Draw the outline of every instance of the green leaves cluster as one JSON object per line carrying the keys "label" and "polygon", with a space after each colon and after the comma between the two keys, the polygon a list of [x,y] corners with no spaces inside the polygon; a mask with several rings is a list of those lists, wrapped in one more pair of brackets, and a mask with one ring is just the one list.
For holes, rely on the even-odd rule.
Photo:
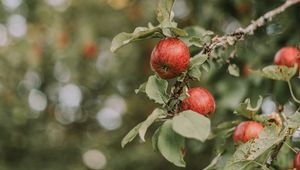
{"label": "green leaves cluster", "polygon": [[[123,148],[137,136],[144,142],[146,141],[145,136],[147,131],[150,126],[157,122],[158,126],[152,137],[152,145],[154,150],[158,151],[170,162],[179,167],[186,167],[184,157],[186,153],[185,144],[185,139],[193,139],[204,142],[209,138],[214,138],[217,134],[221,134],[225,135],[222,145],[224,148],[227,139],[231,134],[234,129],[236,122],[226,122],[217,127],[222,128],[221,132],[211,132],[211,121],[206,117],[190,110],[178,113],[179,111],[174,112],[169,108],[175,106],[188,96],[188,89],[186,83],[176,100],[168,92],[169,82],[155,75],[153,75],[135,91],[136,93],[143,92],[153,101],[161,106],[155,109],[147,118],[132,129],[123,139],[121,143]],[[200,53],[196,50],[202,49],[207,44],[211,42],[213,33],[198,26],[188,27],[184,29],[177,28],[177,23],[173,21],[174,15],[172,9],[175,0],[160,0],[158,5],[157,14],[157,21],[160,23],[154,27],[150,22],[147,27],[138,27],[131,33],[120,33],[112,40],[111,51],[115,51],[125,45],[138,40],[153,38],[159,38],[181,36],[190,49],[194,48],[198,53],[191,58],[188,70],[182,74],[182,76],[177,78],[177,82],[183,82],[186,77],[201,80],[202,70],[208,71],[210,62],[208,54]],[[238,170],[255,168],[266,169],[264,160],[269,156],[273,148],[284,139],[289,128],[296,128],[300,126],[300,113],[296,112],[293,116],[287,118],[287,124],[278,134],[278,127],[273,126],[266,126],[258,139],[248,141],[248,142],[239,146],[224,166],[224,170]],[[262,70],[254,71],[255,74],[275,80],[280,80],[289,82],[292,77],[296,74],[298,69],[296,65],[291,68],[284,66],[278,66],[273,65],[263,68]],[[234,113],[249,119],[264,122],[263,118],[256,114],[262,103],[262,97],[260,96],[255,106],[252,107],[250,99],[247,99],[237,107]],[[219,162],[222,157],[222,152],[227,149],[219,149],[217,155],[205,169],[213,169]],[[238,77],[240,73],[238,66],[234,64],[228,64],[228,74]],[[233,45],[236,41],[229,36],[226,40],[229,45]],[[174,88],[169,89],[172,93]]]}
{"label": "green leaves cluster", "polygon": [[159,151],[167,160],[171,162],[175,165],[181,167],[185,167],[185,163],[184,159],[185,153],[185,138],[194,139],[198,140],[202,142],[206,141],[209,135],[211,130],[210,125],[210,120],[204,116],[190,110],[182,112],[175,116],[171,119],[163,120],[166,116],[166,111],[161,109],[155,109],[148,117],[147,119],[139,124],[130,131],[123,139],[121,144],[123,148],[128,142],[130,142],[139,134],[140,139],[145,142],[145,134],[147,130],[156,120],[160,120],[164,123],[157,129],[152,138],[153,149]]}
{"label": "green leaves cluster", "polygon": [[155,38],[169,37],[178,36],[188,36],[187,32],[179,28],[177,28],[177,23],[173,21],[174,13],[172,12],[172,8],[175,0],[160,0],[158,6],[157,15],[157,19],[159,23],[157,26],[153,26],[150,22],[147,27],[138,27],[131,33],[122,32],[113,38],[111,46],[111,51],[114,52],[123,46],[135,41],[144,39]]}

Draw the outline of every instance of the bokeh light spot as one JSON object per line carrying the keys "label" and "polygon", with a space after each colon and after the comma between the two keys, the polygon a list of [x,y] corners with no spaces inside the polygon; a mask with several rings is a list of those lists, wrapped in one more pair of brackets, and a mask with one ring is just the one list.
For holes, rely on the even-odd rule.
{"label": "bokeh light spot", "polygon": [[105,155],[100,151],[96,149],[91,149],[84,153],[82,157],[84,164],[89,168],[95,170],[102,169],[106,166],[107,162]]}

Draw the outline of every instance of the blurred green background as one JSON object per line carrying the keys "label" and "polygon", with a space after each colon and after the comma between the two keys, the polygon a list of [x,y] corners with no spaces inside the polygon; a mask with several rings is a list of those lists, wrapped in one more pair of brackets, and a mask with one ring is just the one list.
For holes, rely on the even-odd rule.
{"label": "blurred green background", "polygon": [[[180,169],[165,160],[160,154],[153,151],[149,134],[147,136],[147,142],[143,143],[137,139],[122,150],[120,144],[123,136],[138,123],[144,120],[156,106],[143,94],[135,95],[134,90],[152,74],[149,63],[150,52],[158,40],[146,40],[126,46],[115,54],[111,53],[109,49],[112,38],[119,32],[131,32],[135,27],[145,25],[149,22],[156,23],[155,18],[156,0],[0,0],[0,170],[83,170],[94,169],[117,170],[167,170]],[[250,67],[256,69],[272,64],[274,53],[283,46],[299,46],[300,38],[300,5],[289,8],[286,12],[275,18],[265,26],[259,29],[254,36],[250,36],[235,46],[217,54],[225,58],[235,49],[237,56],[232,62],[238,65],[241,71],[241,78],[231,77],[227,72],[227,65],[222,66],[217,64],[211,65],[211,71],[203,76],[202,81],[192,86],[205,86],[215,95],[217,107],[212,119],[214,126],[224,121],[238,119],[232,112],[237,105],[247,97],[257,101],[259,94],[265,97],[261,113],[269,113],[275,110],[278,104],[285,105],[285,112],[292,112],[296,107],[292,102],[286,84],[263,79],[246,74],[245,68]],[[283,0],[177,0],[174,7],[175,19],[181,27],[199,25],[220,35],[231,32],[241,26],[245,26],[255,18],[283,3]],[[188,140],[187,169],[200,169],[209,164],[219,146],[223,145],[227,148],[224,159],[235,150],[230,138],[226,142],[223,137],[203,143]],[[278,168],[286,169],[291,163],[294,154],[285,151],[278,160]],[[293,80],[298,96],[300,96],[299,81]],[[154,133],[155,126],[150,129],[149,133]],[[295,139],[296,144],[298,135]]]}

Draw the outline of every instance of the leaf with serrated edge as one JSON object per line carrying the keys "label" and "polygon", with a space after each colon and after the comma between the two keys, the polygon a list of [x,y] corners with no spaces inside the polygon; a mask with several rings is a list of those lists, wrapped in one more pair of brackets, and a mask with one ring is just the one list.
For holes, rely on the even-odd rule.
{"label": "leaf with serrated edge", "polygon": [[154,123],[154,121],[164,114],[165,114],[165,111],[161,109],[158,108],[154,110],[141,125],[139,129],[139,135],[141,139],[141,140],[145,142],[145,134],[147,130],[149,127],[150,126]]}
{"label": "leaf with serrated edge", "polygon": [[174,164],[179,167],[184,167],[187,165],[186,164],[183,158],[184,156],[185,145],[185,141],[183,137],[179,135],[172,130],[172,120],[168,119],[161,127],[160,132],[158,137],[158,141],[157,145],[159,150],[161,153],[166,159]]}
{"label": "leaf with serrated edge", "polygon": [[155,75],[154,76],[150,76],[146,85],[145,91],[149,98],[153,100],[157,103],[162,104],[164,104],[167,99],[167,96],[166,91],[168,86],[168,82],[167,81],[160,78]]}
{"label": "leaf with serrated edge", "polygon": [[137,40],[151,38],[156,36],[155,32],[156,33],[160,33],[161,32],[161,28],[157,27],[151,28],[141,27],[137,27],[134,31],[133,33],[128,33],[124,32],[120,33],[113,38],[111,45],[111,51],[114,52],[118,49],[125,45],[126,45],[132,42]]}
{"label": "leaf with serrated edge", "polygon": [[268,78],[275,80],[280,80],[287,81],[291,79],[297,72],[298,68],[298,67],[295,63],[294,67],[281,66],[275,65],[271,65],[264,68],[260,71],[254,71],[254,73],[262,76]]}
{"label": "leaf with serrated edge", "polygon": [[130,142],[137,136],[138,132],[139,129],[143,122],[140,123],[133,128],[133,129],[128,132],[126,136],[122,139],[121,144],[122,148],[124,148],[126,144],[128,144]]}
{"label": "leaf with serrated edge", "polygon": [[192,68],[198,66],[202,64],[208,59],[208,55],[196,54],[198,55],[196,55],[190,59],[190,62],[189,67]]}
{"label": "leaf with serrated edge", "polygon": [[203,142],[207,139],[210,133],[210,120],[204,116],[200,114],[190,110],[188,110],[180,113],[173,118],[173,122],[172,127],[174,131],[182,136],[189,138],[195,139]]}
{"label": "leaf with serrated edge", "polygon": [[280,135],[277,134],[276,126],[269,126],[264,128],[264,129],[260,134],[259,138],[257,139],[251,140],[246,143],[239,146],[235,152],[232,157],[227,163],[225,167],[225,170],[241,169],[247,166],[255,160],[260,156],[273,147],[279,142],[283,139],[287,131],[287,128],[284,128],[284,129]]}

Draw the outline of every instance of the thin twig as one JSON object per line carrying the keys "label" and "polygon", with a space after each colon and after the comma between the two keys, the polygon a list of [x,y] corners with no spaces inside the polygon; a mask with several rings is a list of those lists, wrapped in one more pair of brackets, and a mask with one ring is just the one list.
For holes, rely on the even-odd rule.
{"label": "thin twig", "polygon": [[266,13],[262,16],[257,19],[258,20],[252,21],[252,24],[248,25],[246,28],[238,30],[246,34],[253,34],[254,32],[257,28],[262,26],[266,24],[266,22],[272,20],[273,17],[283,12],[289,7],[295,4],[300,3],[300,0],[287,0],[285,3],[278,7]]}
{"label": "thin twig", "polygon": [[296,98],[296,97],[292,88],[292,86],[290,80],[287,81],[290,92],[293,99],[293,100],[299,104],[300,104],[300,100]]}
{"label": "thin twig", "polygon": [[294,153],[297,153],[297,151],[286,142],[283,143],[290,148]]}

